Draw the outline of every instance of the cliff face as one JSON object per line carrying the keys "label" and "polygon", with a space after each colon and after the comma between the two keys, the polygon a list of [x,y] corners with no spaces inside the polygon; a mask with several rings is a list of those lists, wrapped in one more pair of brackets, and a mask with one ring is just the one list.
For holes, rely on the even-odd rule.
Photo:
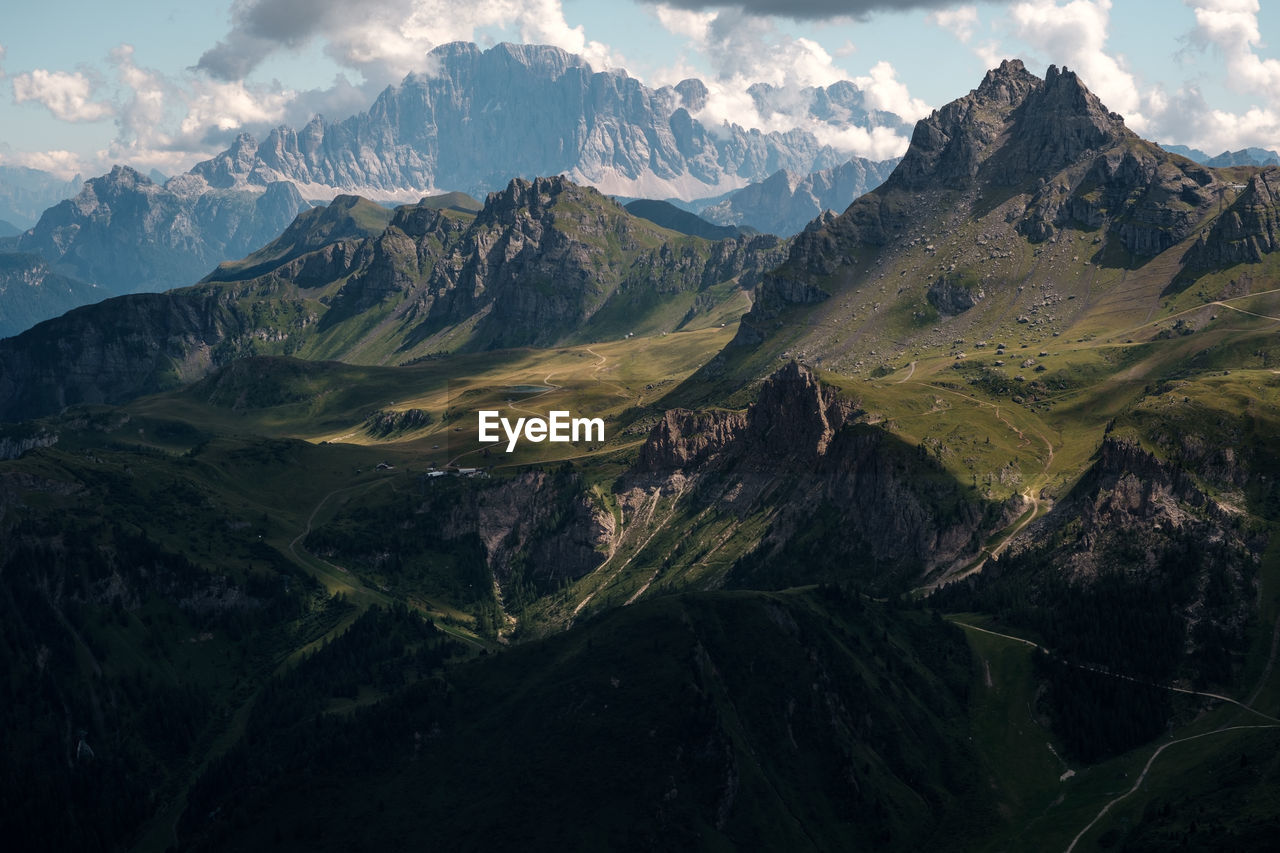
{"label": "cliff face", "polygon": [[254,324],[225,293],[196,293],[149,294],[118,298],[78,309],[0,343],[0,419],[16,420],[48,413],[79,403],[117,402],[200,378],[218,361],[213,349],[226,340],[248,333]]}
{"label": "cliff face", "polygon": [[528,572],[527,579],[552,588],[562,580],[575,580],[598,567],[605,560],[605,551],[614,531],[613,517],[588,499],[577,480],[538,472],[529,472],[485,491],[481,499],[459,507],[453,512],[453,528],[458,532],[476,532],[485,546],[489,568],[501,586],[505,586],[517,572]]}
{"label": "cliff face", "polygon": [[416,494],[386,498],[386,502],[350,512],[344,511],[308,538],[307,547],[352,565],[384,572],[392,581],[409,583],[428,577],[454,584],[461,578],[467,583],[453,588],[461,601],[491,601],[490,586],[500,602],[558,589],[563,581],[573,581],[597,568],[605,559],[614,535],[614,516],[590,498],[578,476],[563,469],[554,472],[528,471],[508,479],[443,479],[427,481]]}
{"label": "cliff face", "polygon": [[204,181],[185,175],[160,186],[126,166],[115,166],[108,175],[88,180],[79,194],[46,210],[34,228],[19,238],[20,250],[41,254],[57,272],[65,272],[117,294],[160,290],[192,284],[227,257],[241,257],[278,236],[307,205],[291,183],[274,183],[253,192],[210,191]]}
{"label": "cliff face", "polygon": [[[948,566],[973,556],[982,538],[1014,508],[991,507],[947,478],[916,451],[880,428],[860,422],[858,407],[823,384],[807,369],[793,362],[770,377],[746,413],[669,411],[653,429],[623,490],[620,502],[634,509],[627,526],[653,524],[655,513],[643,514],[653,500],[676,495],[672,516],[686,519],[688,554],[701,554],[702,523],[714,528],[716,514],[755,519],[766,528],[760,537],[759,526],[718,533],[714,549],[745,554],[730,572],[706,579],[705,583],[806,583],[818,580],[851,579],[885,588],[907,583],[937,567]],[[822,553],[804,556],[804,549],[820,540]],[[673,555],[674,571],[682,569],[679,556]]]}
{"label": "cliff face", "polygon": [[52,446],[57,443],[58,437],[57,433],[41,430],[20,430],[0,435],[0,461],[16,459],[32,449]]}
{"label": "cliff face", "polygon": [[1187,254],[1188,265],[1197,269],[1212,269],[1243,263],[1257,263],[1266,255],[1280,247],[1280,169],[1272,167],[1250,177],[1246,186],[1233,185],[1222,194],[1229,199],[1234,196],[1228,209],[1218,217],[1212,228],[1201,236]]}
{"label": "cliff face", "polygon": [[[694,198],[718,194],[784,169],[803,174],[836,166],[844,159],[807,132],[766,133],[733,125],[707,129],[693,116],[706,104],[707,88],[697,79],[653,90],[621,71],[596,71],[580,57],[549,46],[501,44],[485,51],[472,44],[455,43],[439,46],[426,57],[430,72],[411,75],[383,92],[368,111],[333,124],[318,116],[300,130],[279,127],[261,142],[243,136],[226,151],[192,170],[215,187],[262,186],[276,180],[370,193],[419,194],[432,188],[458,189],[477,195],[502,187],[512,178],[561,173],[610,193],[633,196]],[[898,117],[859,109],[860,93],[850,84],[807,92],[813,116],[821,121],[900,125]],[[771,90],[764,86],[753,91],[767,114],[773,110]]]}
{"label": "cliff face", "polygon": [[[1209,495],[1191,473],[1191,468],[1202,468],[1216,477],[1219,487],[1238,493],[1248,476],[1247,468],[1238,463],[1231,448],[1222,449],[1222,459],[1205,458],[1190,466],[1167,464],[1132,440],[1108,438],[1103,443],[1095,463],[1071,495],[1046,516],[1029,526],[1012,544],[1013,554],[1034,549],[1059,536],[1070,525],[1073,539],[1060,541],[1057,562],[1068,575],[1087,579],[1114,568],[1147,580],[1177,539],[1189,539],[1245,550],[1249,535],[1242,526],[1243,508]],[[1116,556],[1121,550],[1127,556],[1118,564]]]}

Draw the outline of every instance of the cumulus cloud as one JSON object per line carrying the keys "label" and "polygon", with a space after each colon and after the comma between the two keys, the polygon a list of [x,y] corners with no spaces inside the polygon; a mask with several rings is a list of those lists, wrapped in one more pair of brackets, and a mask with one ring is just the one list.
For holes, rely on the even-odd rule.
{"label": "cumulus cloud", "polygon": [[620,62],[603,43],[587,40],[582,26],[572,27],[566,21],[560,0],[477,0],[463,5],[449,0],[237,0],[232,8],[231,27],[225,37],[201,56],[196,68],[224,81],[241,80],[273,53],[283,50],[297,50],[317,40],[323,42],[326,54],[341,66],[359,72],[365,80],[382,85],[399,79],[411,71],[422,70],[425,54],[434,46],[453,41],[475,41],[483,29],[511,27],[523,41],[550,44],[580,55],[597,67],[612,67]]}
{"label": "cumulus cloud", "polygon": [[13,98],[16,103],[35,102],[41,104],[59,119],[70,122],[88,122],[99,121],[111,116],[112,110],[110,105],[94,99],[94,85],[86,75],[80,72],[49,71],[44,69],[36,69],[13,76],[12,81]]}
{"label": "cumulus cloud", "polygon": [[1122,59],[1107,52],[1106,45],[1110,20],[1111,0],[1071,0],[1063,4],[1052,0],[1034,0],[1014,4],[1009,16],[1017,35],[1054,63],[1067,65],[1077,72],[1094,93],[1111,109],[1125,115],[1128,123],[1136,129],[1141,129],[1145,119],[1141,112],[1141,97],[1136,79],[1126,68]]}
{"label": "cumulus cloud", "polygon": [[51,173],[62,179],[67,180],[86,173],[84,159],[78,154],[65,150],[53,150],[38,152],[14,152],[4,147],[0,147],[0,164],[4,165],[30,168]]}
{"label": "cumulus cloud", "polygon": [[110,56],[123,94],[115,106],[118,134],[102,155],[107,161],[140,163],[171,172],[182,171],[194,161],[223,147],[234,133],[246,128],[260,129],[282,121],[295,93],[276,84],[265,86],[250,86],[243,81],[222,81],[195,74],[173,79],[155,70],[136,65],[133,46],[121,45]]}
{"label": "cumulus cloud", "polygon": [[933,12],[927,17],[931,22],[951,32],[959,40],[964,43],[968,43],[971,39],[978,22],[978,11],[976,6],[971,5],[940,9]]}
{"label": "cumulus cloud", "polygon": [[1211,45],[1220,50],[1227,62],[1228,84],[1245,91],[1261,94],[1272,100],[1280,100],[1280,60],[1260,57],[1255,50],[1263,45],[1258,20],[1260,5],[1258,0],[1185,0],[1193,9],[1197,25],[1192,38],[1201,45]]}
{"label": "cumulus cloud", "polygon": [[1160,108],[1159,112],[1153,111],[1153,132],[1168,140],[1197,147],[1211,154],[1253,146],[1275,148],[1280,135],[1280,61],[1259,56],[1258,50],[1263,44],[1258,18],[1261,5],[1255,0],[1183,0],[1193,11],[1196,23],[1188,39],[1192,46],[1217,52],[1225,61],[1224,83],[1230,88],[1260,97],[1264,101],[1238,112],[1211,105],[1197,85],[1185,85],[1169,96],[1158,90],[1152,99]]}
{"label": "cumulus cloud", "polygon": [[911,96],[906,86],[897,79],[896,71],[888,61],[879,61],[870,71],[869,75],[854,78],[853,82],[864,92],[867,104],[870,108],[893,113],[912,123],[929,114],[932,109],[921,100]]}

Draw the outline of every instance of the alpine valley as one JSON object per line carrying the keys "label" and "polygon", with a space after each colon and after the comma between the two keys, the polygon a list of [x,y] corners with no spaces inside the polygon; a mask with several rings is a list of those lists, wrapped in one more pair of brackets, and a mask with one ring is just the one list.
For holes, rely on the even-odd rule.
{"label": "alpine valley", "polygon": [[[1280,819],[1280,166],[1204,165],[1138,137],[1068,69],[1002,62],[971,91],[918,122],[900,163],[846,162],[802,135],[707,131],[698,122],[700,83],[655,90],[547,47],[447,45],[365,114],[251,140],[161,185],[122,166],[45,212],[0,270],[14,290],[41,276],[72,292],[102,286],[117,294],[0,340],[0,804],[0,835],[23,849],[165,851],[410,849],[1271,850]],[[478,411],[530,418],[561,410],[606,421],[604,441],[480,443]],[[859,121],[858,90],[840,85],[810,93],[822,121]],[[482,106],[495,74],[518,101],[559,105],[517,116]],[[94,266],[118,242],[145,288]],[[202,266],[178,273],[164,247],[178,245]],[[689,182],[701,182],[708,221],[689,212]],[[127,221],[138,239],[107,238]]]}

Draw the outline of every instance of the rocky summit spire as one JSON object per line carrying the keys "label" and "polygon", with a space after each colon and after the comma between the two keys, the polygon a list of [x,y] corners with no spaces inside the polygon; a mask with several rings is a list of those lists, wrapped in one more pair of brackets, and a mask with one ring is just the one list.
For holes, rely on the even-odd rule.
{"label": "rocky summit spire", "polygon": [[989,155],[989,150],[1007,127],[1011,114],[1034,92],[1043,87],[1043,82],[1027,71],[1020,60],[1004,60],[998,68],[988,71],[979,87],[964,96],[949,103],[917,123],[909,149],[892,178],[898,185],[908,188],[932,185],[960,186],[975,178],[980,166]]}
{"label": "rocky summit spire", "polygon": [[1122,116],[1109,110],[1084,84],[1074,72],[1051,65],[1047,71],[1043,85],[1025,99],[1020,109],[1011,114],[1012,125],[1009,144],[1002,150],[1005,181],[1012,181],[1028,176],[1051,174],[1077,161],[1090,152],[1106,148],[1133,134],[1126,129]]}
{"label": "rocky summit spire", "polygon": [[1120,115],[1110,112],[1071,70],[1050,66],[1043,80],[1028,72],[1020,60],[1004,60],[999,67],[988,71],[980,85],[966,96],[953,101],[917,124],[909,150],[893,179],[903,188],[941,185],[953,188],[964,187],[981,176],[1005,185],[1059,171],[1089,151],[1112,145],[1128,133]]}

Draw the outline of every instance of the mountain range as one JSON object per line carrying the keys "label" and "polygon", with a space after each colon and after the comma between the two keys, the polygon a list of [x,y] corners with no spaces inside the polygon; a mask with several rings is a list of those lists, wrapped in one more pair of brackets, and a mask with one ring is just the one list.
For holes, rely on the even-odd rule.
{"label": "mountain range", "polygon": [[[375,198],[414,198],[433,191],[458,190],[479,196],[505,185],[511,178],[561,174],[610,194],[653,198],[715,196],[783,169],[805,174],[838,165],[846,159],[805,131],[765,132],[732,124],[708,128],[695,117],[707,104],[708,88],[695,78],[654,91],[620,70],[596,71],[580,57],[549,46],[501,44],[484,51],[469,43],[453,43],[434,48],[424,62],[429,71],[413,74],[383,92],[368,111],[331,124],[318,116],[301,129],[277,128],[262,143],[244,134],[225,152],[191,170],[217,188],[264,186],[280,179],[295,182],[306,197],[330,197],[336,192],[358,193]],[[903,128],[895,115],[866,111],[863,94],[849,83],[803,92],[811,118],[836,126],[874,121]],[[750,95],[771,114],[776,89],[757,85]]]}
{"label": "mountain range", "polygon": [[803,175],[781,170],[762,181],[753,183],[707,205],[698,204],[694,207],[702,217],[720,225],[749,227],[756,230],[783,236],[793,236],[825,212],[842,213],[854,199],[883,183],[900,161],[896,158],[879,162],[856,158],[841,165]]}
{"label": "mountain range", "polygon": [[[39,218],[42,212],[62,200],[71,197],[79,191],[82,181],[79,175],[69,180],[63,180],[47,172],[31,168],[8,166],[0,166],[0,220],[7,222],[20,231],[33,225]],[[0,237],[9,236],[0,232]]]}
{"label": "mountain range", "polygon": [[1280,154],[1273,150],[1252,147],[1234,151],[1225,151],[1216,156],[1212,156],[1199,149],[1194,149],[1184,145],[1165,145],[1165,149],[1189,158],[1201,164],[1217,168],[1244,165],[1261,166],[1280,165]]}
{"label": "mountain range", "polygon": [[125,296],[79,309],[0,344],[0,417],[23,420],[76,402],[116,402],[198,378],[238,357],[277,354],[376,364],[397,364],[435,353],[563,343],[699,327],[736,317],[747,306],[746,292],[784,256],[786,243],[769,234],[712,241],[674,232],[635,216],[593,189],[556,177],[532,181],[515,180],[473,211],[450,195],[391,210],[355,196],[340,196],[325,207],[306,210],[278,238],[241,261],[221,264],[199,285],[166,293]]}
{"label": "mountain range", "polygon": [[[595,71],[582,58],[548,46],[502,44],[487,50],[457,42],[434,49],[423,61],[427,72],[412,74],[382,93],[368,111],[332,124],[319,115],[300,130],[278,127],[261,143],[243,134],[226,151],[172,179],[157,181],[123,165],[87,182],[60,183],[42,172],[9,169],[0,174],[0,191],[16,205],[0,210],[19,227],[35,224],[13,244],[20,251],[38,254],[58,273],[116,293],[161,291],[195,282],[221,260],[240,257],[276,237],[309,200],[356,193],[378,200],[413,201],[448,190],[479,196],[506,186],[511,178],[561,174],[614,195],[695,198],[744,187],[747,196],[716,214],[716,222],[789,236],[828,207],[839,210],[882,178],[891,164],[845,158],[806,131],[768,132],[732,125],[705,127],[695,116],[707,105],[708,89],[696,79],[654,91],[620,70]],[[848,82],[801,91],[805,119],[833,127],[874,124],[906,131],[901,119],[865,107],[865,94]],[[774,116],[793,100],[774,87],[759,83],[748,92],[761,116]],[[56,290],[42,297],[48,317],[82,303],[71,292]],[[15,306],[9,313],[15,319],[28,316]],[[746,186],[774,174],[769,184]]]}
{"label": "mountain range", "polygon": [[[120,296],[43,323],[0,344],[0,698],[2,834],[56,849],[319,850],[409,846],[682,849],[1271,849],[1280,821],[1280,577],[1279,166],[1205,166],[1137,136],[1068,69],[1050,66],[1042,79],[1011,59],[915,126],[908,152],[879,186],[787,239],[739,232],[711,241],[669,205],[625,206],[565,176],[513,177],[478,203],[457,192],[389,208],[349,193],[298,212],[276,238],[178,291]],[[605,437],[496,446],[476,428],[481,409],[523,419],[566,410],[600,417]],[[227,191],[256,172],[227,168]]]}

